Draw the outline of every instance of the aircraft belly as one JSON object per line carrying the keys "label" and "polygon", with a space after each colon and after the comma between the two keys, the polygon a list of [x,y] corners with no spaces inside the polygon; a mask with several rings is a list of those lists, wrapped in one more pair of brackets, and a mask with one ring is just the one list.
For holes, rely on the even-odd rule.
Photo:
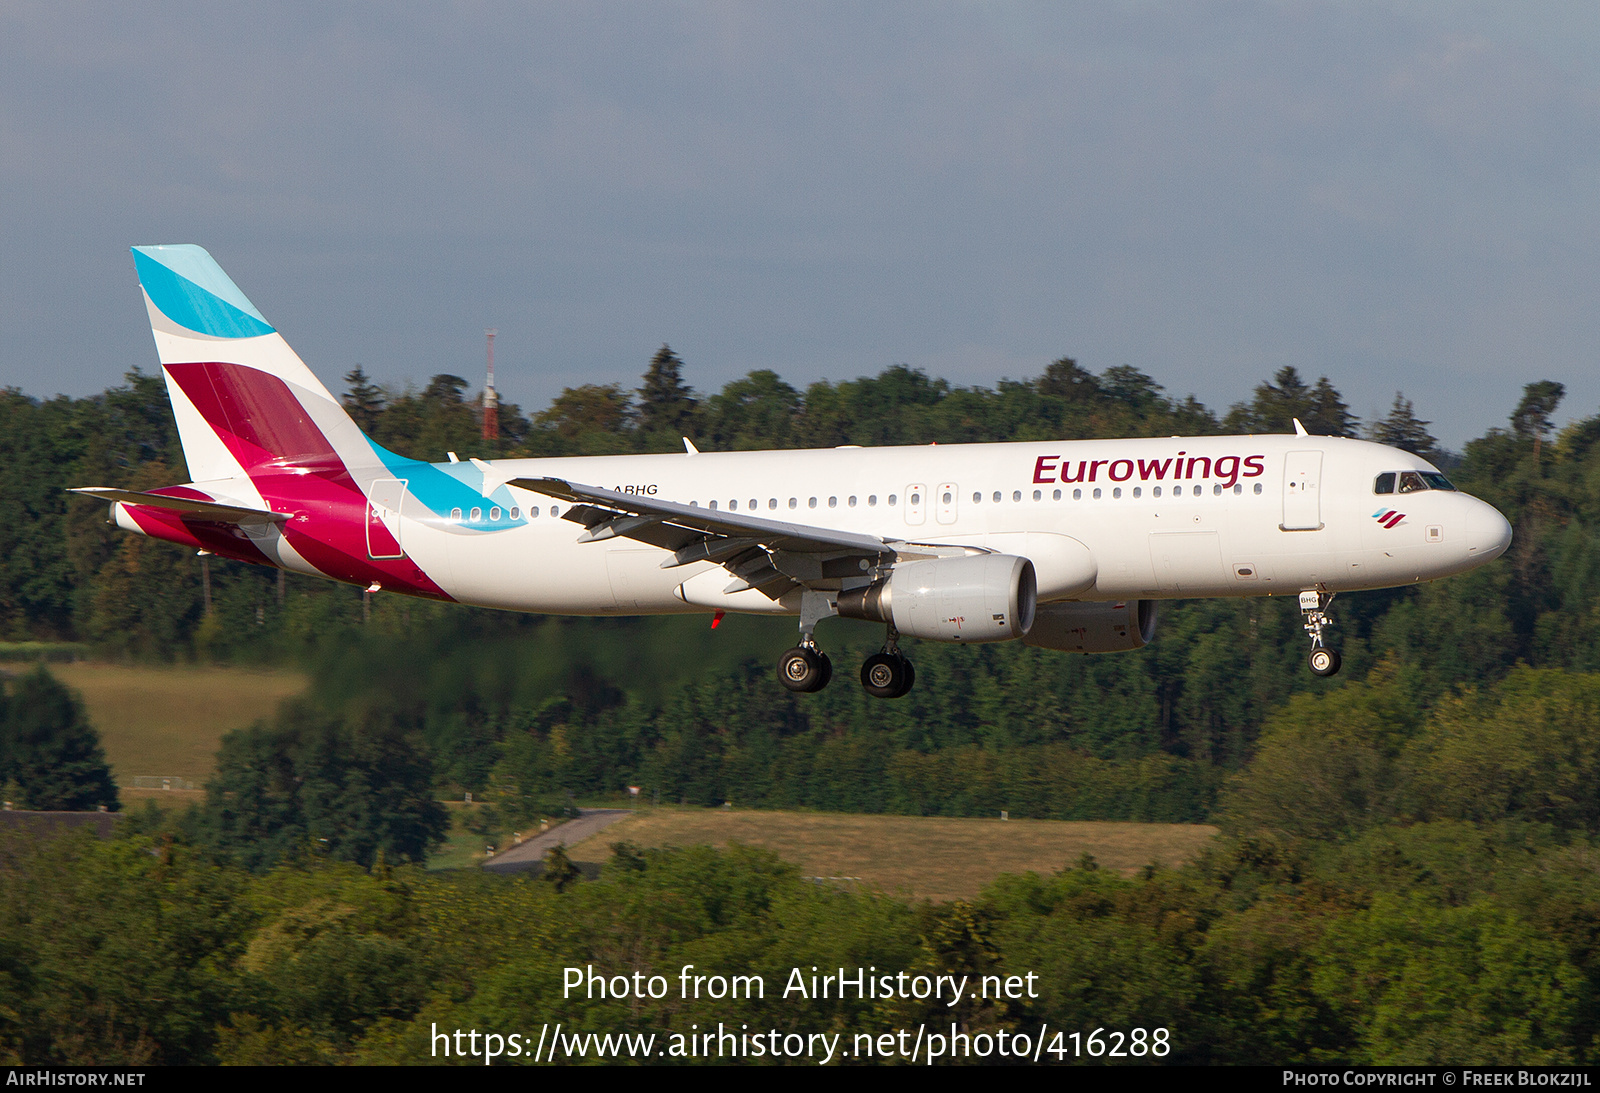
{"label": "aircraft belly", "polygon": [[573,540],[575,533],[570,524],[557,527],[525,526],[489,532],[436,533],[447,542],[446,553],[451,580],[447,588],[457,600],[475,605],[530,612],[593,615],[636,613],[635,607],[620,610],[612,590],[603,550],[583,550]]}

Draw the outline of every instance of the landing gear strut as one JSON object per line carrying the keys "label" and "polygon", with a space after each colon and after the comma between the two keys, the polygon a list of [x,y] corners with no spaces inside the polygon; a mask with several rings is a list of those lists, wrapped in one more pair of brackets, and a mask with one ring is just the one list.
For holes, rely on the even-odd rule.
{"label": "landing gear strut", "polygon": [[1312,648],[1308,658],[1308,665],[1313,674],[1324,677],[1334,676],[1340,670],[1342,659],[1338,651],[1324,647],[1323,630],[1332,623],[1329,607],[1335,594],[1312,590],[1300,592],[1299,602],[1304,618],[1303,626],[1310,636]]}
{"label": "landing gear strut", "polygon": [[860,676],[863,687],[872,696],[882,698],[897,698],[906,694],[914,684],[915,674],[913,665],[898,649],[898,632],[891,623],[883,651],[868,658],[863,665]]}
{"label": "landing gear strut", "polygon": [[787,651],[779,658],[778,671],[780,681],[790,692],[813,693],[822,690],[832,678],[831,660],[817,648],[814,638],[815,627],[821,619],[835,613],[834,604],[824,594],[808,590],[802,594],[800,625],[801,640],[799,645]]}

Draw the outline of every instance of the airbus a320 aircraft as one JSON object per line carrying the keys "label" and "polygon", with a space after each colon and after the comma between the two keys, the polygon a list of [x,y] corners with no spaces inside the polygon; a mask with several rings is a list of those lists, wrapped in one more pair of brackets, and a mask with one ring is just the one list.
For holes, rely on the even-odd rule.
{"label": "airbus a320 aircraft", "polygon": [[861,667],[861,682],[872,695],[893,699],[910,690],[915,670],[897,646],[900,636],[965,643],[1017,640],[1048,649],[1088,653],[1137,649],[1153,638],[1157,599],[1297,595],[1311,643],[1310,670],[1322,676],[1338,672],[1340,656],[1323,642],[1336,592],[1406,585],[1464,572],[1499,556],[1512,540],[1508,522],[1490,505],[1457,491],[1437,468],[1403,451],[1351,439],[1292,434],[701,454],[687,438],[683,454],[425,463],[389,452],[368,437],[204,249],[187,244],[132,251],[192,482],[146,492],[95,487],[75,491],[108,500],[119,527],[219,555],[408,595],[528,612],[597,615],[733,612],[798,616],[800,641],[779,658],[778,677],[791,691],[814,692],[828,684],[832,666],[815,641],[817,622],[834,615],[886,624],[886,644]]}

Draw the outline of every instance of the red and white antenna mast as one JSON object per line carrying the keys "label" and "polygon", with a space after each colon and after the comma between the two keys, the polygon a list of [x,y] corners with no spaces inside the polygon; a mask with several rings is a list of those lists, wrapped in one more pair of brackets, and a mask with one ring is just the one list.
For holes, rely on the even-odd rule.
{"label": "red and white antenna mast", "polygon": [[494,384],[494,341],[498,329],[486,329],[487,347],[487,378],[483,403],[482,436],[484,440],[494,440],[499,438],[498,417],[498,398]]}

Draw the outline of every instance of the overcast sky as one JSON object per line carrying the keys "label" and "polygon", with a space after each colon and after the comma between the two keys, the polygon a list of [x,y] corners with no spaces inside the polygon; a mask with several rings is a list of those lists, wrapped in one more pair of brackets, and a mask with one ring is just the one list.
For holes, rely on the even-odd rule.
{"label": "overcast sky", "polygon": [[1383,414],[1400,388],[1451,446],[1503,424],[1524,383],[1549,377],[1569,387],[1561,419],[1600,412],[1600,5],[1423,3],[763,4],[62,4],[10,0],[0,12],[0,382],[39,396],[100,392],[132,367],[156,368],[129,245],[201,243],[334,391],[354,364],[396,387],[450,371],[482,383],[484,327],[497,327],[498,383],[506,397],[536,411],[567,385],[637,381],[655,348],[670,342],[702,393],[760,367],[795,383],[856,377],[901,362],[964,385],[1030,377],[1064,354],[1096,372],[1127,363],[1221,411],[1285,364],[1331,379],[1362,418]]}

